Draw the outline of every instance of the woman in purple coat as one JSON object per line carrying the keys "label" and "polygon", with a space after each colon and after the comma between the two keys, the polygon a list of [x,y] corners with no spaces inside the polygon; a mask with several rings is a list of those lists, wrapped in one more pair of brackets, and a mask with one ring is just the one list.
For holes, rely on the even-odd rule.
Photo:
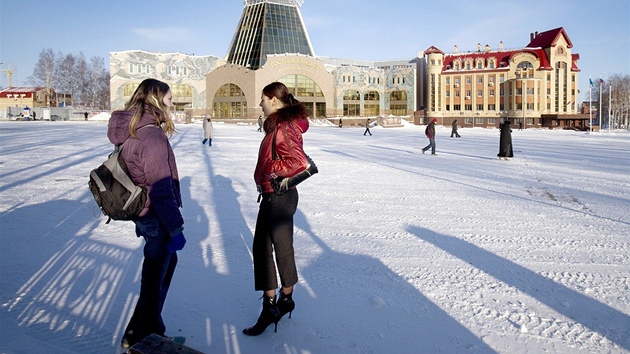
{"label": "woman in purple coat", "polygon": [[169,113],[172,103],[172,94],[169,85],[154,79],[146,79],[139,85],[126,106],[125,110],[113,112],[108,124],[108,138],[115,146],[127,141],[121,154],[128,168],[132,180],[138,185],[146,187],[148,192],[147,202],[139,217],[133,220],[137,237],[142,236],[145,240],[140,293],[133,315],[125,330],[121,343],[122,348],[129,348],[147,336],[153,333],[164,336],[166,329],[161,314],[164,303],[177,262],[177,251],[182,249],[186,241],[183,232],[184,221],[179,209],[182,205],[179,180],[174,154],[168,139],[176,130]]}

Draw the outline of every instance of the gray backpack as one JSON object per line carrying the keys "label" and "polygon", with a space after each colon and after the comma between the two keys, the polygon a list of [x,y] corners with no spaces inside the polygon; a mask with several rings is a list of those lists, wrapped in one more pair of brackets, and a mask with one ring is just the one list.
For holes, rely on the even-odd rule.
{"label": "gray backpack", "polygon": [[107,160],[97,168],[91,171],[88,184],[89,188],[92,193],[97,204],[105,216],[108,216],[107,224],[112,220],[131,220],[138,216],[145,206],[147,198],[147,192],[146,187],[136,186],[130,177],[125,163],[120,153],[126,141],[124,143],[116,147]]}

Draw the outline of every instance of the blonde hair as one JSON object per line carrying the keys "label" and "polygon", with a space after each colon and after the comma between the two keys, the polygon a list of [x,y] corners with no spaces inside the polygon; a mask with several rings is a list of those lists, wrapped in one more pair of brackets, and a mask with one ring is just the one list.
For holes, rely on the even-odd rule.
{"label": "blonde hair", "polygon": [[135,137],[141,117],[145,112],[151,114],[155,119],[155,124],[161,126],[166,135],[170,138],[175,131],[175,125],[169,113],[169,107],[164,104],[163,99],[166,94],[170,91],[169,85],[156,79],[145,79],[140,84],[125,107],[126,111],[135,111],[129,125],[130,136]]}

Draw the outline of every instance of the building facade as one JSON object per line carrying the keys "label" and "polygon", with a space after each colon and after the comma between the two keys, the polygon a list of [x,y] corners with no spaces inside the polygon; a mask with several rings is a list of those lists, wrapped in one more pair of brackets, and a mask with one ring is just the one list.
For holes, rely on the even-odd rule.
{"label": "building facade", "polygon": [[244,0],[244,9],[225,59],[212,56],[198,56],[175,53],[155,53],[143,51],[111,52],[110,57],[112,109],[121,109],[141,81],[150,77],[164,81],[172,87],[177,116],[198,117],[208,114],[219,120],[251,120],[263,114],[259,106],[261,89],[270,82],[281,81],[288,86],[296,98],[304,103],[313,118],[327,119],[336,124],[343,117],[344,123],[364,122],[366,117],[405,117],[418,124],[437,117],[439,124],[450,125],[455,118],[461,126],[496,127],[505,119],[529,127],[579,126],[588,123],[579,112],[577,85],[579,70],[577,64],[580,55],[572,53],[572,43],[563,28],[532,34],[528,45],[520,49],[503,50],[502,42],[497,50],[478,45],[476,52],[459,53],[456,46],[453,53],[447,54],[433,46],[409,60],[380,62],[316,57],[300,12],[301,0]]}
{"label": "building facade", "polygon": [[52,89],[48,90],[44,87],[9,87],[0,91],[0,118],[15,119],[21,115],[30,114],[30,112],[24,112],[41,107],[54,107],[57,105],[55,92]]}
{"label": "building facade", "polygon": [[188,116],[202,116],[207,112],[206,91],[206,74],[227,62],[225,60],[212,56],[199,56],[176,53],[158,53],[138,50],[136,51],[110,52],[110,97],[112,110],[122,109],[140,83],[146,78],[154,78],[168,83],[171,87],[176,114]]}
{"label": "building facade", "polygon": [[493,50],[487,45],[482,49],[479,43],[476,52],[459,53],[456,46],[453,54],[446,54],[434,46],[426,49],[428,98],[427,119],[437,118],[440,124],[449,125],[455,119],[462,126],[495,127],[507,119],[518,126],[529,127],[544,127],[581,126],[586,124],[585,117],[579,113],[577,85],[579,70],[577,64],[580,55],[570,53],[573,46],[563,27],[541,33],[530,34],[530,43],[523,49],[504,50],[501,43],[498,50]]}

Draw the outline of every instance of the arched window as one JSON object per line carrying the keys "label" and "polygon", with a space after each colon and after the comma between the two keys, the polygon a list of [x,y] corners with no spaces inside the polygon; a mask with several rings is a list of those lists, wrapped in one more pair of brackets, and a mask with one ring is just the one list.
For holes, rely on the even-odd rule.
{"label": "arched window", "polygon": [[245,117],[247,113],[247,102],[244,94],[240,87],[234,84],[225,84],[219,88],[215,94],[213,102],[213,116],[220,118],[234,118]]}
{"label": "arched window", "polygon": [[124,87],[124,90],[123,95],[127,98],[131,97],[139,85],[141,83],[129,82],[131,83],[127,83]]}
{"label": "arched window", "polygon": [[278,81],[284,83],[287,87],[290,93],[292,93],[296,99],[303,103],[311,118],[320,117],[326,117],[326,105],[323,92],[318,84],[313,80],[306,76],[297,74],[291,74],[280,78]]}
{"label": "arched window", "polygon": [[364,111],[364,115],[369,116],[378,116],[380,113],[380,94],[376,91],[369,91],[364,94],[364,105],[363,109]]}
{"label": "arched window", "polygon": [[404,91],[394,91],[390,93],[390,114],[398,116],[404,116],[408,114],[407,109],[407,93]]}
{"label": "arched window", "polygon": [[359,91],[353,90],[347,90],[343,92],[343,116],[360,116],[361,111],[360,108],[360,100],[361,96]]}

